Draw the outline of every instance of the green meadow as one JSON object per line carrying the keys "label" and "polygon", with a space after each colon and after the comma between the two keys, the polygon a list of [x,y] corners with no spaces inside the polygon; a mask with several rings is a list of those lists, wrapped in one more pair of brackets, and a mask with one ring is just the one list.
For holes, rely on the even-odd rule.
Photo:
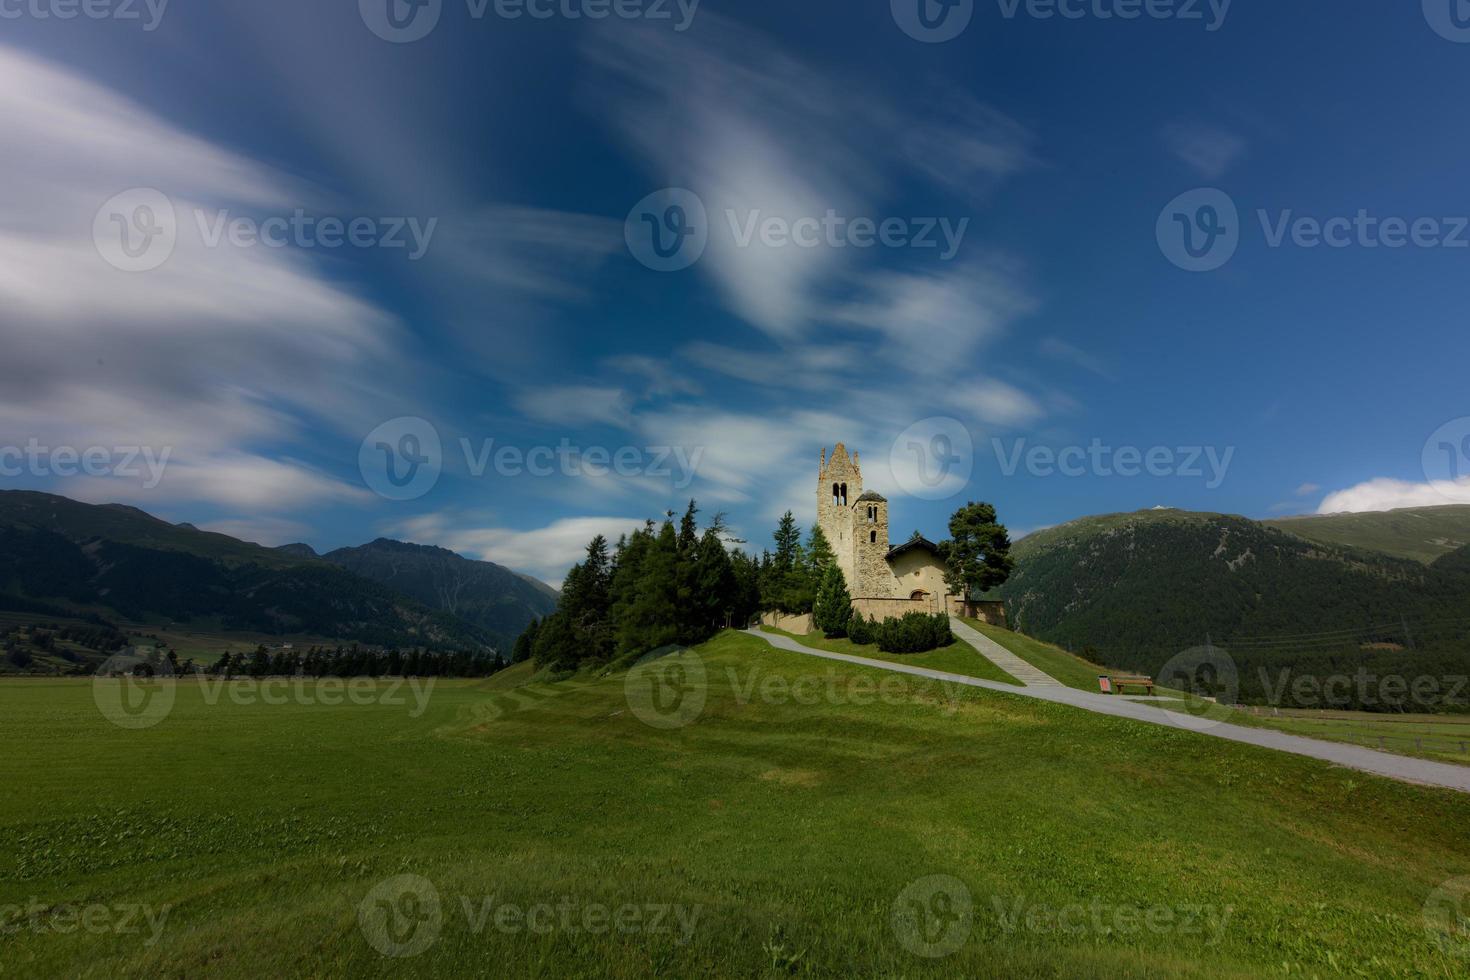
{"label": "green meadow", "polygon": [[1470,796],[1411,786],[1196,734],[774,650],[755,637],[728,632],[690,653],[623,673],[544,682],[522,665],[486,681],[435,682],[431,690],[311,683],[301,688],[171,682],[173,707],[153,728],[121,729],[102,716],[89,680],[16,679],[0,682],[0,828],[0,976],[378,976],[684,977],[1465,976],[1470,934],[1446,912],[1444,884],[1470,874]]}

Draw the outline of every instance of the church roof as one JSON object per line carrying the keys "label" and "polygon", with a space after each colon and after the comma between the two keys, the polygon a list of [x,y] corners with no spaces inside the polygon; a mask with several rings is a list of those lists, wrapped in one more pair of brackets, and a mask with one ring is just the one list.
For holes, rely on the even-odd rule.
{"label": "church roof", "polygon": [[866,501],[873,501],[886,502],[886,498],[874,491],[869,490],[865,492],[857,498],[857,502]]}
{"label": "church roof", "polygon": [[939,551],[938,546],[921,535],[889,550],[884,560],[890,561],[911,550],[920,549],[928,551],[937,555]]}

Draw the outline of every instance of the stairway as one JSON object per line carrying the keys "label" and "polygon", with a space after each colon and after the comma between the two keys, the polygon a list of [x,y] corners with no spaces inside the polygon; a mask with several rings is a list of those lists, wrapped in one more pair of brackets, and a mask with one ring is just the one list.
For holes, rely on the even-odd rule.
{"label": "stairway", "polygon": [[1063,687],[1060,682],[1014,654],[959,619],[950,617],[951,629],[958,638],[968,643],[989,660],[1027,687]]}

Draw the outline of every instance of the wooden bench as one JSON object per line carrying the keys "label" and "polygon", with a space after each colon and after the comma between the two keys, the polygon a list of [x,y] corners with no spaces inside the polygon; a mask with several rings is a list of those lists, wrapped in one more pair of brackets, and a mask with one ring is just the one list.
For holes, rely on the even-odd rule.
{"label": "wooden bench", "polygon": [[1099,675],[1099,683],[1102,693],[1113,694],[1122,694],[1125,686],[1143,687],[1149,696],[1153,695],[1155,684],[1152,678],[1139,675]]}

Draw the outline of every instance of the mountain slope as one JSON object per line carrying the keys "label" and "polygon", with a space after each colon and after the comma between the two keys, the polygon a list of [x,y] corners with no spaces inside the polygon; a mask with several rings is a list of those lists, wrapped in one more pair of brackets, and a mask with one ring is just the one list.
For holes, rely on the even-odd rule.
{"label": "mountain slope", "polygon": [[471,560],[442,548],[379,539],[369,544],[330,552],[323,558],[360,576],[379,583],[476,626],[496,637],[502,645],[509,644],[534,620],[555,610],[559,594],[547,585],[493,563]]}
{"label": "mountain slope", "polygon": [[1241,652],[1299,659],[1329,650],[1347,653],[1375,644],[1453,651],[1467,650],[1465,624],[1454,619],[1470,615],[1470,548],[1454,552],[1427,566],[1403,557],[1318,543],[1242,517],[1177,511],[1151,511],[1086,518],[1024,538],[1014,546],[1017,569],[999,595],[1006,598],[1013,624],[1028,633],[1100,657],[1107,664],[1154,672],[1175,653],[1210,642]]}
{"label": "mountain slope", "polygon": [[1450,505],[1438,507],[1403,509],[1385,512],[1311,516],[1277,519],[1262,523],[1310,540],[1332,545],[1376,551],[1429,564],[1440,557],[1470,544],[1470,505]]}
{"label": "mountain slope", "polygon": [[229,537],[170,524],[131,507],[87,505],[59,496],[19,491],[0,491],[0,605],[42,602],[81,612],[102,612],[138,622],[166,621],[272,634],[308,634],[366,643],[479,649],[491,641],[481,630],[331,563],[245,543]]}

